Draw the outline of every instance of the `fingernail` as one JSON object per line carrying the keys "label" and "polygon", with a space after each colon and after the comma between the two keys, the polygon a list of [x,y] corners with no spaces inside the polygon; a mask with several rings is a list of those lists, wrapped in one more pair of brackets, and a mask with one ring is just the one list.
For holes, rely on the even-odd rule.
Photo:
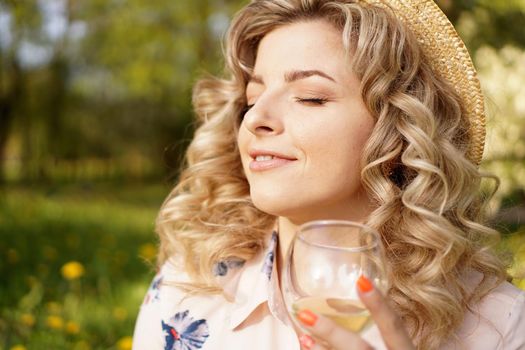
{"label": "fingernail", "polygon": [[302,323],[307,326],[311,326],[315,325],[316,322],[318,317],[311,311],[306,309],[298,312],[297,317],[301,323]]}
{"label": "fingernail", "polygon": [[305,334],[304,334],[299,337],[300,343],[305,350],[309,350],[315,343],[315,341],[309,335]]}
{"label": "fingernail", "polygon": [[357,281],[357,285],[360,291],[365,293],[373,290],[373,285],[369,279],[363,275],[361,275]]}

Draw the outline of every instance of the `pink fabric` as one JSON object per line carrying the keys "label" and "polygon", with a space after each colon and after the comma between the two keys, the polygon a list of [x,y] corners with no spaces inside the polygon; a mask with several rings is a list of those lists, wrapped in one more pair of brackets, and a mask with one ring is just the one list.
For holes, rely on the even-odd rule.
{"label": "pink fabric", "polygon": [[[176,269],[172,263],[168,261],[157,275],[145,298],[136,323],[133,344],[133,350],[192,350],[196,349],[211,350],[246,350],[299,350],[300,346],[295,332],[286,311],[279,288],[273,263],[275,245],[273,241],[266,250],[242,266],[238,264],[224,264],[219,270],[218,277],[232,302],[228,302],[222,295],[202,296],[188,296],[177,287],[168,285],[170,281],[187,282],[187,277]],[[458,338],[462,343],[450,342],[441,349],[511,350],[525,349],[525,293],[508,283],[504,283],[484,298],[482,302],[474,308],[481,315],[467,314],[464,323],[458,331]],[[362,335],[375,349],[386,349],[377,328],[373,326]]]}

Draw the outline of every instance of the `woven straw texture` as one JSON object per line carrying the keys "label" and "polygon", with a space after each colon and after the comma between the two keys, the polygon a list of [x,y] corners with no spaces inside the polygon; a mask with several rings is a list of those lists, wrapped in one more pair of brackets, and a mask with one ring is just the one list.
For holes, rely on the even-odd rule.
{"label": "woven straw texture", "polygon": [[455,88],[461,99],[470,124],[469,129],[472,142],[469,146],[467,157],[475,164],[479,165],[482,158],[485,139],[485,124],[484,101],[476,71],[466,47],[449,20],[437,5],[432,0],[361,0],[366,3],[391,8],[396,16],[402,20],[415,34],[423,50],[425,56],[434,71],[445,79]]}

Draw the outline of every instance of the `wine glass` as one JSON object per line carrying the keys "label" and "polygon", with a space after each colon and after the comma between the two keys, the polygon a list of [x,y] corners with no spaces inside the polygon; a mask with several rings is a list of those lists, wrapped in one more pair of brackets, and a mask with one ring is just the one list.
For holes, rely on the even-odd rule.
{"label": "wine glass", "polygon": [[288,310],[297,326],[307,332],[296,319],[295,314],[301,310],[308,309],[331,319],[341,326],[353,332],[361,333],[372,323],[369,312],[359,299],[356,288],[358,279],[362,275],[374,283],[375,287],[383,292],[387,290],[388,285],[382,248],[379,233],[368,226],[350,221],[334,220],[311,221],[301,226],[295,236],[288,250],[282,282],[284,300]]}

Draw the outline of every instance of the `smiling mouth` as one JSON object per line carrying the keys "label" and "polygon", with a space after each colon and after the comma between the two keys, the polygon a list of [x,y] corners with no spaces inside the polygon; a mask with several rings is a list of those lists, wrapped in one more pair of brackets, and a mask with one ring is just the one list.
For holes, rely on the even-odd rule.
{"label": "smiling mouth", "polygon": [[281,158],[277,156],[271,155],[258,155],[254,158],[253,158],[249,165],[250,171],[257,172],[269,170],[281,167],[289,164],[295,161],[297,159],[291,159]]}
{"label": "smiling mouth", "polygon": [[271,155],[258,155],[254,160],[258,162],[261,161],[266,161],[274,159],[275,157]]}

